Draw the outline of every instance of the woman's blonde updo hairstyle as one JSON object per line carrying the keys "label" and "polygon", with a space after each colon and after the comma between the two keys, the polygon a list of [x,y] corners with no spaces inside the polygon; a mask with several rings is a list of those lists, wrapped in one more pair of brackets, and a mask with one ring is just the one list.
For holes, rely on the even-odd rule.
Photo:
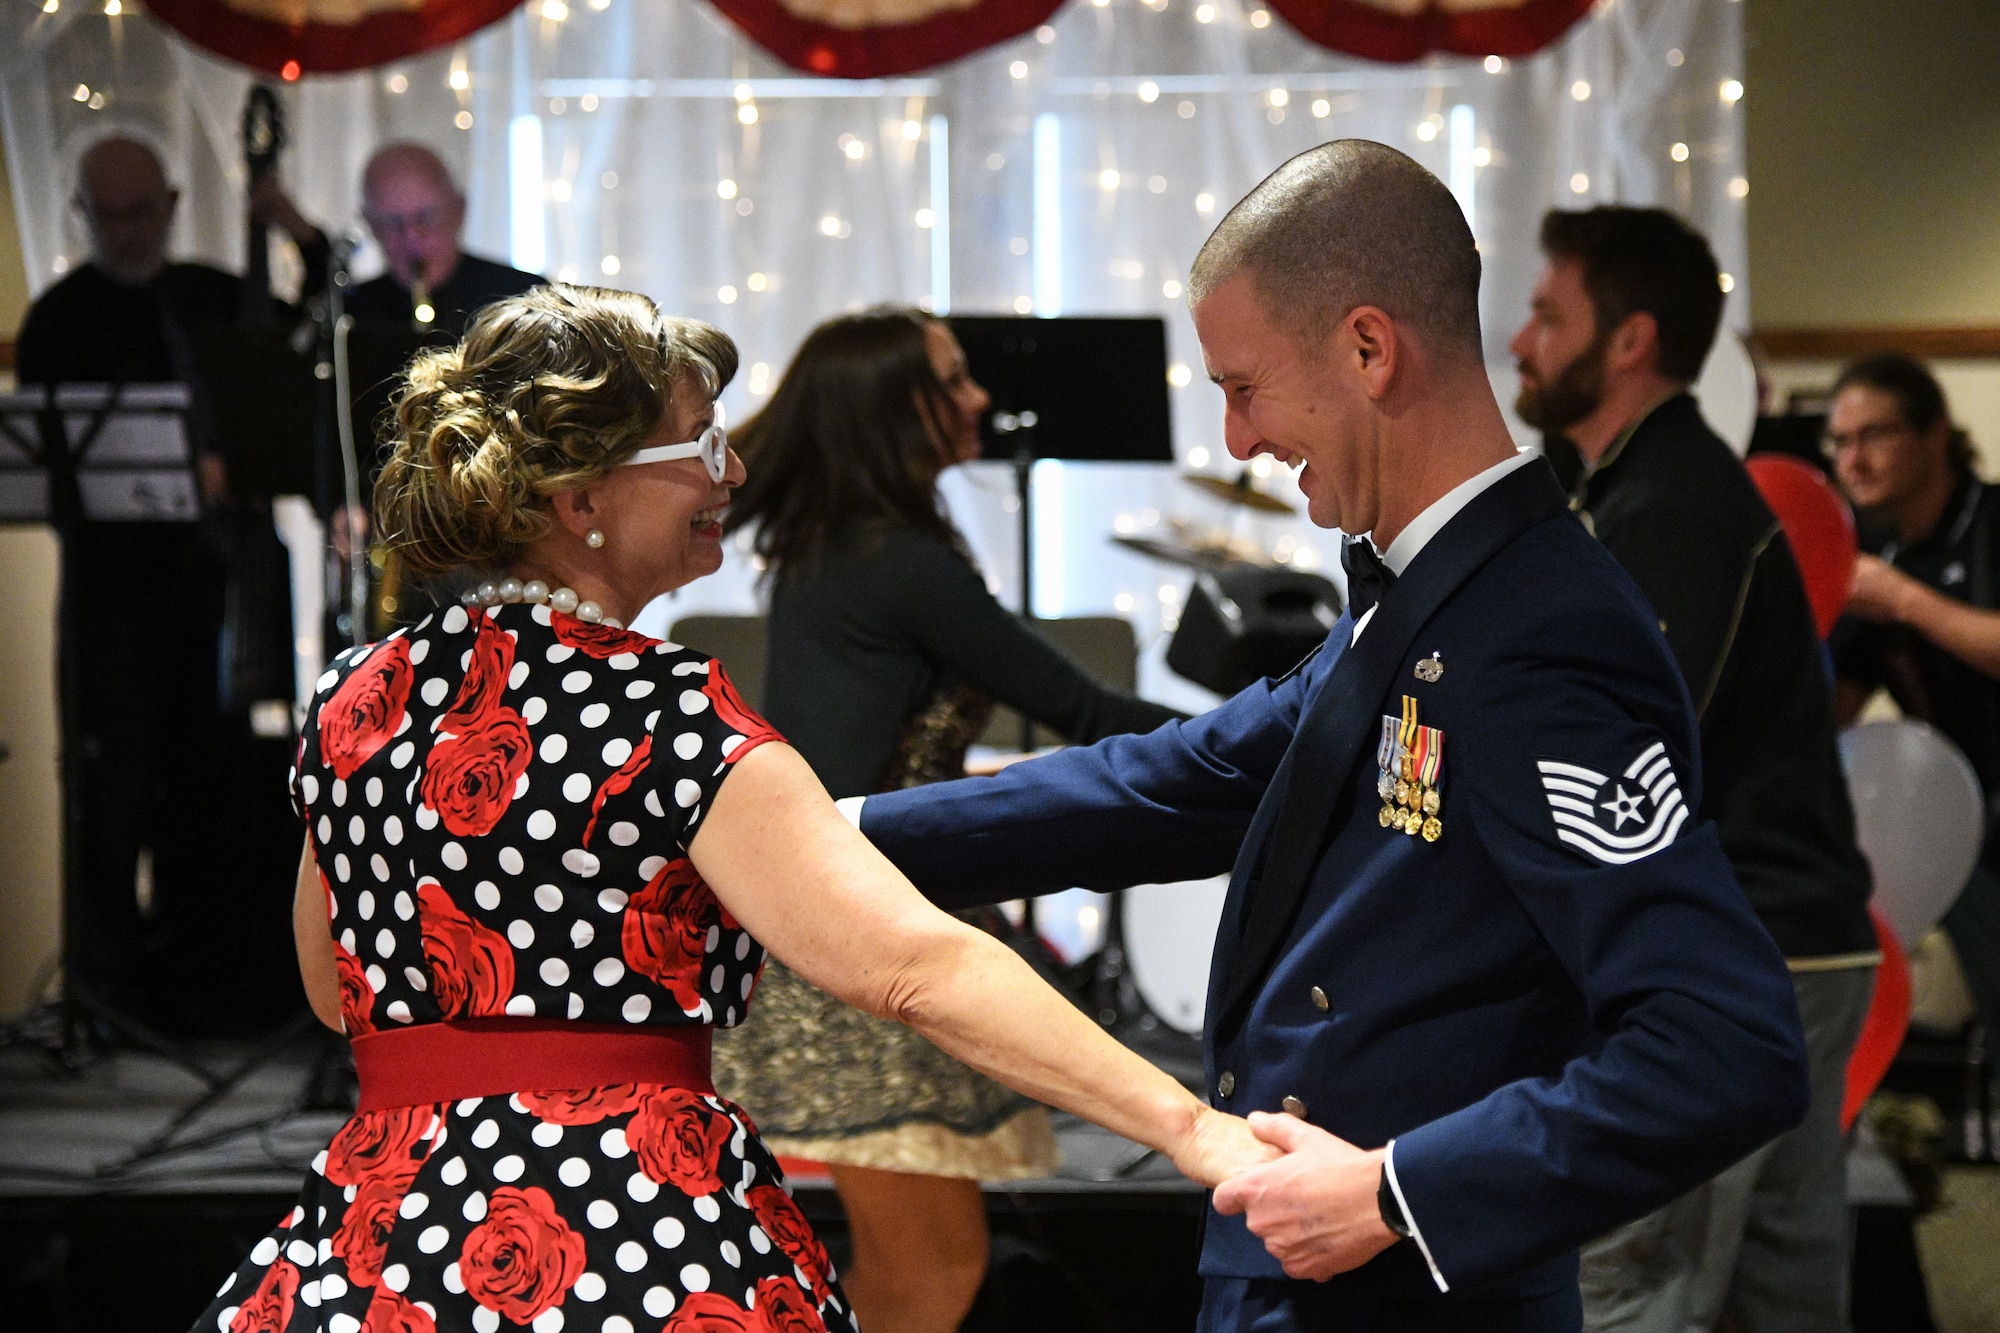
{"label": "woman's blonde updo hairstyle", "polygon": [[731,381],[738,364],[737,348],[725,333],[700,321],[663,315],[644,295],[600,288],[547,285],[491,305],[478,315],[457,347],[422,351],[411,364],[393,400],[393,450],[376,484],[374,514],[386,542],[413,576],[426,577],[465,567],[484,569],[503,567],[550,529],[549,496],[592,483],[609,473],[657,430],[676,394],[692,385],[711,400]]}

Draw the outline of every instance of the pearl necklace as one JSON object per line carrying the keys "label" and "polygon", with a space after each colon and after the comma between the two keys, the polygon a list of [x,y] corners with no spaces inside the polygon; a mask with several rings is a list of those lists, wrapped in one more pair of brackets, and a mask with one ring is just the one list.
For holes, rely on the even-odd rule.
{"label": "pearl necklace", "polygon": [[500,580],[487,580],[462,594],[461,601],[467,606],[479,605],[487,607],[524,602],[549,605],[554,611],[573,616],[587,623],[598,623],[614,629],[624,629],[622,622],[605,614],[597,602],[581,599],[576,591],[567,587],[552,588],[545,582],[536,578],[525,582],[510,576]]}

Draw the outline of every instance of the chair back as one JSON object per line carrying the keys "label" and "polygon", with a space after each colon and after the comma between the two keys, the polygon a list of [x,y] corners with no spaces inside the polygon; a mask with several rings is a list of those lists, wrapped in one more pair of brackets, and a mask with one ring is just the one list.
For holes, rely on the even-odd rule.
{"label": "chair back", "polygon": [[667,634],[671,641],[707,654],[720,662],[748,706],[761,711],[766,659],[766,621],[762,615],[693,615],[674,622]]}
{"label": "chair back", "polygon": [[[1116,616],[1083,616],[1031,622],[1031,628],[1105,687],[1129,694],[1136,689],[1138,646],[1131,622]],[[992,718],[977,744],[1008,750],[1023,749],[1023,719],[1013,710],[1003,705],[996,707]],[[1033,726],[1027,749],[1060,744],[1064,739],[1043,726]]]}

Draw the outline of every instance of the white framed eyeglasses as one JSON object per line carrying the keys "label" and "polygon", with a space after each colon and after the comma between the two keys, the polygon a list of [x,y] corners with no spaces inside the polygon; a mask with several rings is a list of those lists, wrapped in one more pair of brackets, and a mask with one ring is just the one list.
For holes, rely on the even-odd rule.
{"label": "white framed eyeglasses", "polygon": [[701,459],[712,481],[720,483],[726,474],[728,446],[725,428],[725,409],[718,401],[714,406],[714,421],[695,441],[650,447],[639,450],[624,462],[626,466],[691,458]]}

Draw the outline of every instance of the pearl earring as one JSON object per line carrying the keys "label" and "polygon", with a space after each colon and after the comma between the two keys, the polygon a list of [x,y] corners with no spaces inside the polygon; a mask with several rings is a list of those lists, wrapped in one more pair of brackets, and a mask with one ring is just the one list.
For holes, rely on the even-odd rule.
{"label": "pearl earring", "polygon": [[601,530],[593,528],[587,535],[586,540],[587,545],[593,549],[601,549],[605,544],[606,540],[605,535]]}

